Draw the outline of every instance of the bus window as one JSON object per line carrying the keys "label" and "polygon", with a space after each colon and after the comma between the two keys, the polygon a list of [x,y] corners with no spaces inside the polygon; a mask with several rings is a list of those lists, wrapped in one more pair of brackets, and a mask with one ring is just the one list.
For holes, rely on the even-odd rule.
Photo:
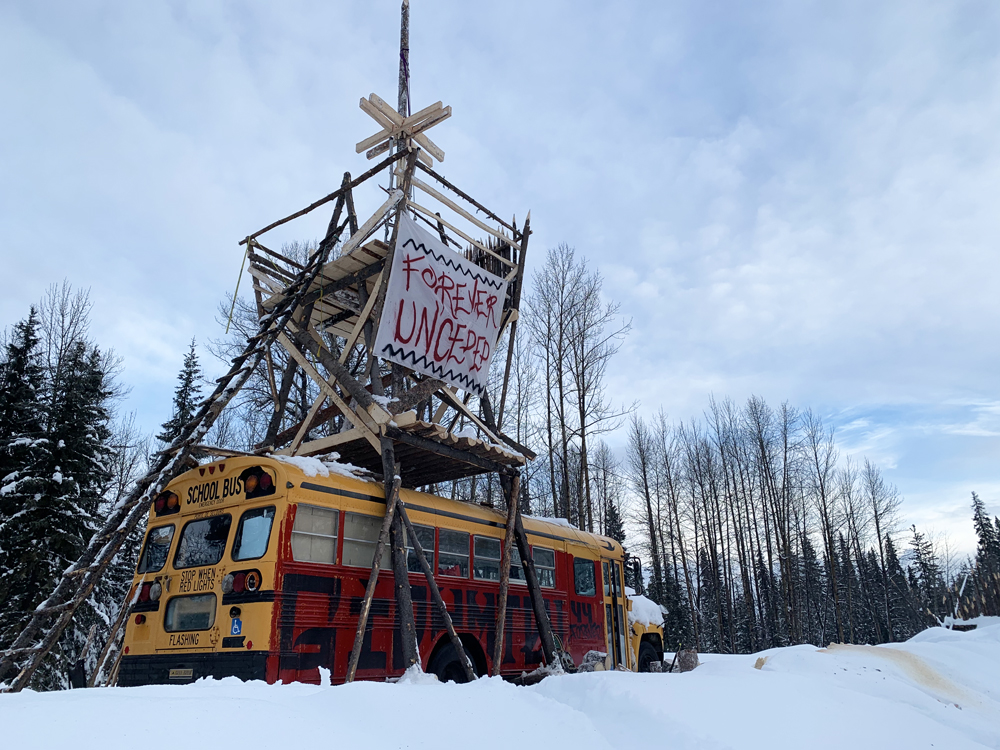
{"label": "bus window", "polygon": [[593,560],[574,558],[574,575],[575,593],[579,596],[584,596],[591,597],[596,595],[596,586],[594,564]]}
{"label": "bus window", "polygon": [[174,567],[178,569],[216,564],[220,561],[225,549],[232,518],[230,514],[225,514],[188,522],[182,530],[177,552],[175,558]]}
{"label": "bus window", "polygon": [[164,629],[168,632],[198,630],[206,630],[213,627],[217,608],[215,593],[173,597],[168,604],[164,620]]}
{"label": "bus window", "polygon": [[232,558],[235,561],[258,559],[266,553],[275,512],[275,506],[252,509],[242,513],[233,545]]}
{"label": "bus window", "polygon": [[494,538],[475,536],[473,544],[474,549],[473,566],[473,577],[481,580],[500,580],[501,541]]}
{"label": "bus window", "polygon": [[545,548],[533,547],[532,554],[535,565],[538,582],[541,587],[555,588],[555,554],[553,550]]}
{"label": "bus window", "polygon": [[518,549],[515,542],[511,549],[510,580],[525,583],[524,573]]}
{"label": "bus window", "polygon": [[[371,568],[373,562],[375,550],[383,519],[378,517],[348,512],[345,516],[343,554],[343,564],[349,566]],[[380,569],[387,570],[391,568],[391,551],[388,542],[384,548]]]}
{"label": "bus window", "polygon": [[335,564],[337,539],[339,524],[339,511],[325,508],[298,504],[291,536],[292,557],[294,561]]}
{"label": "bus window", "polygon": [[443,529],[439,530],[439,554],[438,573],[445,576],[467,577],[469,561],[469,534],[465,532]]}
{"label": "bus window", "polygon": [[603,579],[603,593],[605,597],[611,596],[610,589],[610,584],[609,565],[607,561],[602,561]]}
{"label": "bus window", "polygon": [[175,528],[172,524],[154,528],[149,531],[137,570],[138,573],[157,572],[161,570],[165,564]]}
{"label": "bus window", "polygon": [[[422,526],[414,525],[414,530],[429,566],[432,571],[434,570],[434,528]],[[423,571],[412,546],[407,542],[407,570],[410,572],[422,573]]]}

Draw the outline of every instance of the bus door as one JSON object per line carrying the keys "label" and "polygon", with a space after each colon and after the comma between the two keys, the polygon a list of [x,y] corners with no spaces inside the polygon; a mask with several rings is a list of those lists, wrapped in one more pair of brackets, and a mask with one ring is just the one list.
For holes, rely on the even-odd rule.
{"label": "bus door", "polygon": [[612,668],[628,667],[629,662],[627,651],[624,591],[621,576],[621,567],[618,562],[605,560],[602,565],[604,588],[605,616],[608,651],[611,662]]}

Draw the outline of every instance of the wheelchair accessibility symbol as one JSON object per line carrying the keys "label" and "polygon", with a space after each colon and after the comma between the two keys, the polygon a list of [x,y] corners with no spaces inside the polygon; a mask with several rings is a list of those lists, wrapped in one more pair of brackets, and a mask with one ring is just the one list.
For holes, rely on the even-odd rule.
{"label": "wheelchair accessibility symbol", "polygon": [[237,636],[241,634],[242,626],[242,621],[238,618],[233,618],[231,626],[231,635]]}

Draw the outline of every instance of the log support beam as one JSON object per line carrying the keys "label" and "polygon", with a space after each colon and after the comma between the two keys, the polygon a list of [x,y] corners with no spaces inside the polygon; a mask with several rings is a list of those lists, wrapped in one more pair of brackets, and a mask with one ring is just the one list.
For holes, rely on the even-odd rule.
{"label": "log support beam", "polygon": [[[403,523],[397,510],[390,527],[391,560],[394,578],[397,624],[404,669],[420,664],[409,578]],[[385,487],[395,486],[399,479],[399,465],[395,460],[394,446],[391,439],[382,436],[383,479]],[[398,508],[404,507],[396,489],[395,495]],[[387,508],[391,499],[387,494]]]}
{"label": "log support beam", "polygon": [[520,489],[520,473],[516,473],[511,479],[509,490],[506,499],[508,507],[505,536],[502,552],[500,586],[498,596],[492,676],[499,676],[504,649],[505,625],[511,561],[515,534],[515,517],[518,511],[518,500]]}

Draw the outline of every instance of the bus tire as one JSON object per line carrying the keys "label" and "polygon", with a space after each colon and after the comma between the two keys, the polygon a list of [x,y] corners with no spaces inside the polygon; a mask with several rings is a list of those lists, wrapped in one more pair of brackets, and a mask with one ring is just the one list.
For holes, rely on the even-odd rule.
{"label": "bus tire", "polygon": [[651,662],[659,660],[660,657],[652,644],[647,641],[642,641],[640,645],[637,664],[639,672],[650,672],[649,666]]}
{"label": "bus tire", "polygon": [[448,642],[439,648],[429,663],[428,672],[436,675],[439,681],[443,683],[449,681],[462,684],[468,681],[457,651],[452,643]]}

